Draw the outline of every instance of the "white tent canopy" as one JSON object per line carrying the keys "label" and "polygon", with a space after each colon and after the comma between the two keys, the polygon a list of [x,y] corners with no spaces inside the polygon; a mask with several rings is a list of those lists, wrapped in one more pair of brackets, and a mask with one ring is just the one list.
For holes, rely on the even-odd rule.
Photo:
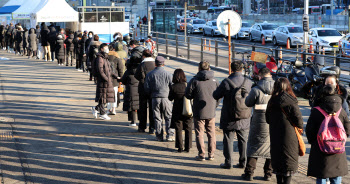
{"label": "white tent canopy", "polygon": [[39,5],[41,8],[41,4],[40,4],[42,0],[31,0],[23,3],[20,8],[19,8],[15,11],[12,14],[12,19],[30,19],[30,15]]}
{"label": "white tent canopy", "polygon": [[38,21],[39,22],[77,22],[79,18],[78,13],[78,12],[73,9],[65,0],[41,0],[41,1],[37,7],[35,8],[31,14],[31,24],[34,28]]}
{"label": "white tent canopy", "polygon": [[7,6],[20,5],[24,4],[22,3],[26,1],[24,0],[11,0],[7,2],[4,6],[4,7]]}

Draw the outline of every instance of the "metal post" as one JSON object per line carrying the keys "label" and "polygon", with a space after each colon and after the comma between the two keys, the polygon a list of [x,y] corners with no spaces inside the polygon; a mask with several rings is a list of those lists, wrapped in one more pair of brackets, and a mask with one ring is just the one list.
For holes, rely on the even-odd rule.
{"label": "metal post", "polygon": [[349,20],[348,25],[348,32],[350,32],[350,4],[348,7],[348,22]]}
{"label": "metal post", "polygon": [[[334,54],[333,55],[335,58],[336,56],[336,51],[337,50],[333,49]],[[336,59],[334,59],[334,65],[336,65]]]}
{"label": "metal post", "polygon": [[298,54],[299,51],[299,44],[297,44],[296,47],[297,51],[296,56],[297,59],[298,57],[299,52]]}
{"label": "metal post", "polygon": [[133,38],[135,41],[136,37],[136,32],[134,27],[133,29]]}
{"label": "metal post", "polygon": [[277,46],[275,49],[275,59],[279,58],[279,48]]}
{"label": "metal post", "polygon": [[256,49],[254,45],[252,47],[252,51],[255,51]]}
{"label": "metal post", "polygon": [[[190,57],[190,37],[187,37],[187,42],[188,40],[187,45],[187,58],[189,61]],[[185,38],[186,40],[186,37]]]}
{"label": "metal post", "polygon": [[150,4],[149,0],[147,0],[147,5],[148,17],[147,22],[148,20],[148,32],[147,30],[148,34],[147,32],[148,35],[146,36],[150,35],[151,31],[151,10],[149,6],[149,2]]}
{"label": "metal post", "polygon": [[168,34],[166,34],[166,54],[168,54]]}
{"label": "metal post", "polygon": [[159,34],[157,32],[156,34],[156,45],[158,53],[159,51],[159,42],[158,38]]}
{"label": "metal post", "polygon": [[268,0],[268,15],[270,15],[270,0]]}
{"label": "metal post", "polygon": [[203,60],[203,52],[204,46],[203,48],[204,40],[205,39],[201,38],[201,49],[200,62],[204,61]]}
{"label": "metal post", "polygon": [[[304,30],[304,34],[303,47],[304,50],[307,50],[308,36],[308,31]],[[309,6],[309,0],[304,0],[304,16],[307,17],[308,17],[308,13],[310,12],[308,12]],[[303,58],[306,58],[307,57],[305,54]]]}
{"label": "metal post", "polygon": [[176,35],[175,39],[176,37],[176,58],[178,55],[178,35]]}
{"label": "metal post", "polygon": [[215,40],[215,65],[217,68],[218,64],[218,42],[219,41]]}
{"label": "metal post", "polygon": [[228,66],[229,70],[229,74],[231,74],[231,66],[230,68],[231,64],[232,59],[231,61],[232,58],[231,57],[232,52],[231,54],[231,37],[230,32],[231,34],[230,25],[230,19],[228,19],[228,44],[229,56],[228,54],[229,60]]}
{"label": "metal post", "polygon": [[340,67],[340,63],[341,55],[339,55],[341,54],[337,55],[336,62],[336,66]]}
{"label": "metal post", "polygon": [[[232,60],[233,61],[235,61],[235,42],[232,42],[231,46]],[[230,68],[232,67],[230,66],[229,66]]]}
{"label": "metal post", "polygon": [[187,22],[186,17],[187,19],[186,15],[187,7],[187,2],[185,2],[185,3],[184,7],[185,5],[184,10],[185,14],[184,17],[184,21],[185,25],[184,23],[184,28],[185,42],[188,40],[186,40],[187,36]]}

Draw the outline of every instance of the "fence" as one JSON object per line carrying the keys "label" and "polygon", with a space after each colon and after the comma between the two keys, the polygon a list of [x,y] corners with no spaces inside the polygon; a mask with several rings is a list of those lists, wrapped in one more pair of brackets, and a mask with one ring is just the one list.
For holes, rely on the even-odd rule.
{"label": "fence", "polygon": [[[198,62],[206,60],[210,62],[212,66],[219,68],[223,68],[228,70],[228,43],[224,41],[209,39],[201,37],[188,36],[155,32],[153,32],[153,38],[156,39],[158,52],[163,53],[167,55]],[[307,50],[302,50],[297,47],[297,50],[289,49],[282,49],[282,47],[270,48],[262,46],[232,42],[232,61],[237,60],[241,60],[243,59],[238,57],[238,53],[247,53],[253,51],[263,52],[285,61],[292,61],[300,57],[305,64],[307,57],[315,57],[316,55],[320,55],[325,58],[325,65],[334,65],[340,67],[344,71],[350,72],[350,66],[344,66],[350,63],[350,58],[341,55],[336,53],[335,55],[324,55],[318,52],[314,53],[308,53]],[[350,79],[342,78],[343,81],[350,82]]]}

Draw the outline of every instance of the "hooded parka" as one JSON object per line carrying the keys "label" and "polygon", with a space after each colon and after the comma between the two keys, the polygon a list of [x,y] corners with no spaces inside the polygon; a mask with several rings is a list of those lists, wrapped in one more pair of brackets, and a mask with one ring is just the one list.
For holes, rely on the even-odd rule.
{"label": "hooded parka", "polygon": [[110,103],[114,103],[115,101],[115,94],[113,86],[112,77],[111,67],[109,62],[108,59],[108,54],[107,54],[103,52],[99,52],[97,55],[97,59],[96,60],[98,69],[97,70],[97,76],[96,93],[95,102],[99,102],[100,99],[102,103],[103,104]]}

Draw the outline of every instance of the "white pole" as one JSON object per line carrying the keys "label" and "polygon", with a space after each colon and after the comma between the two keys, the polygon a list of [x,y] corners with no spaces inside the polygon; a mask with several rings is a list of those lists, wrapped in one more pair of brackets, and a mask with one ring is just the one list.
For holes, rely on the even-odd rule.
{"label": "white pole", "polygon": [[[309,0],[304,0],[304,16],[308,16],[309,2]],[[304,48],[303,47],[304,51],[307,47],[308,39],[308,32],[304,31],[304,38],[303,42],[304,41],[303,46]]]}

